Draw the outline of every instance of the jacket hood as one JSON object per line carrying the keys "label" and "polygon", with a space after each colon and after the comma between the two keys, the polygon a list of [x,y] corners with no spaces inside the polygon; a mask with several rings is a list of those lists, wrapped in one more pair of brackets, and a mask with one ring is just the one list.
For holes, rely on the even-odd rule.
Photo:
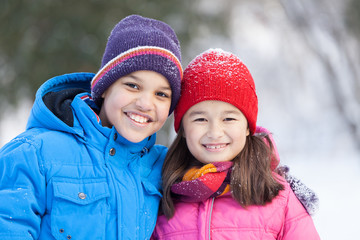
{"label": "jacket hood", "polygon": [[[76,135],[95,147],[100,148],[106,140],[117,131],[114,127],[108,128],[101,125],[98,115],[93,112],[97,110],[97,106],[90,98],[90,82],[94,75],[93,73],[71,73],[52,78],[45,82],[38,90],[36,94],[36,98],[27,124],[27,129],[36,128],[42,128],[54,131],[59,131]],[[156,133],[138,143],[133,143],[124,138],[120,134],[117,138],[117,141],[128,149],[128,151],[134,153],[140,151],[144,153],[154,145],[156,140]]]}
{"label": "jacket hood", "polygon": [[73,113],[72,112],[71,103],[76,94],[83,92],[90,92],[90,82],[94,75],[93,73],[72,73],[54,77],[46,81],[38,90],[36,94],[36,98],[32,108],[26,129],[37,127],[45,128],[51,130],[61,131],[76,134],[81,134],[83,130],[77,127],[72,126]]}

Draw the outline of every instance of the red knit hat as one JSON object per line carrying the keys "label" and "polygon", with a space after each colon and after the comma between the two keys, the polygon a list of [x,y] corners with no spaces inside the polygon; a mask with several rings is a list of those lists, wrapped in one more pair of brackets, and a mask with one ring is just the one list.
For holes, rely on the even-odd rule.
{"label": "red knit hat", "polygon": [[201,54],[191,61],[184,71],[181,89],[181,96],[178,104],[174,112],[174,116],[175,120],[174,124],[176,133],[178,132],[182,118],[188,109],[197,103],[208,100],[217,100],[229,103],[235,106],[243,113],[247,120],[251,134],[255,134],[258,108],[258,103],[254,81],[249,71],[240,59],[233,54],[224,51],[220,49],[209,49]]}

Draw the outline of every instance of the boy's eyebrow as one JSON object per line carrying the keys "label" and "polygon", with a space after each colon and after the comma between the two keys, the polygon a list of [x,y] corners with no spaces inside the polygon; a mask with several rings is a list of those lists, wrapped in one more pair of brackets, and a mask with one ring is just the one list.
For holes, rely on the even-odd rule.
{"label": "boy's eyebrow", "polygon": [[170,90],[171,92],[171,87],[165,86],[160,88],[163,90]]}
{"label": "boy's eyebrow", "polygon": [[125,77],[128,77],[138,81],[142,81],[142,79],[134,75],[130,74]]}
{"label": "boy's eyebrow", "polygon": [[[126,76],[130,78],[131,78],[137,81],[141,81],[139,82],[146,81],[144,80],[143,79],[131,74],[130,74]],[[169,86],[164,86],[160,88],[163,90],[168,90],[172,91],[171,87]]]}

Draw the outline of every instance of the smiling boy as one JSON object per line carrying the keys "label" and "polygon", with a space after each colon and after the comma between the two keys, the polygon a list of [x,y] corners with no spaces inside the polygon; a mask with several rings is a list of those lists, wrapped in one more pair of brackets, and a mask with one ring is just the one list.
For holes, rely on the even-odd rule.
{"label": "smiling boy", "polygon": [[180,83],[182,75],[180,47],[179,42],[172,28],[163,22],[135,15],[122,19],[113,29],[108,40],[100,69],[96,74],[88,73],[75,73],[54,77],[43,84],[38,90],[26,131],[4,146],[0,151],[0,239],[149,239],[155,226],[161,194],[161,169],[167,150],[164,146],[155,145],[156,133],[163,125],[176,106],[180,95]]}

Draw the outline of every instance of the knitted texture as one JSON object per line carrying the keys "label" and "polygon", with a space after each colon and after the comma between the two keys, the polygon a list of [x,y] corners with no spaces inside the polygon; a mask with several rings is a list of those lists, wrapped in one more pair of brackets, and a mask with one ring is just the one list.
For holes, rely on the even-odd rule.
{"label": "knitted texture", "polygon": [[149,70],[157,72],[166,77],[170,85],[172,92],[172,100],[169,115],[174,109],[180,96],[181,81],[182,75],[181,58],[180,45],[176,35],[172,28],[165,23],[160,21],[135,15],[131,15],[120,21],[113,29],[109,37],[103,57],[102,61],[101,68],[93,78],[91,84],[92,96],[97,105],[102,105],[102,94],[118,79],[133,72],[143,70]]}
{"label": "knitted texture", "polygon": [[174,124],[176,133],[178,132],[182,118],[186,111],[194,105],[200,102],[208,100],[217,100],[229,103],[238,108],[244,115],[248,122],[250,131],[253,135],[255,133],[258,108],[258,103],[254,81],[249,71],[240,59],[233,54],[224,51],[220,49],[209,49],[195,58],[185,69],[181,89],[181,98],[177,107],[174,113],[175,120]]}
{"label": "knitted texture", "polygon": [[220,196],[230,191],[230,178],[231,172],[232,162],[228,161],[229,162],[218,162],[207,164],[200,168],[194,167],[187,171],[183,178],[183,181],[179,183],[175,183],[171,188],[171,191],[179,196],[180,200],[186,202],[196,202],[203,201],[209,198]]}

